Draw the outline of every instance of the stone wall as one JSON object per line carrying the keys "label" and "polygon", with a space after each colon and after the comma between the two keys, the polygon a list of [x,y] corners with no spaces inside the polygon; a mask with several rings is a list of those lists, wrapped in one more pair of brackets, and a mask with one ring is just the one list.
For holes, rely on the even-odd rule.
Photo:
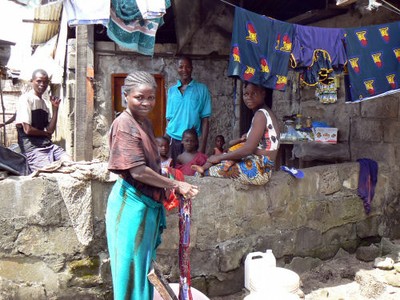
{"label": "stone wall", "polygon": [[[275,172],[270,182],[266,186],[255,187],[242,186],[230,180],[210,178],[187,178],[200,187],[201,192],[193,202],[193,209],[191,233],[191,271],[193,285],[211,297],[235,293],[243,288],[244,260],[248,253],[272,248],[277,258],[278,264],[298,271],[304,269],[300,259],[308,257],[317,258],[315,262],[333,257],[340,248],[353,253],[359,245],[366,245],[383,237],[400,237],[399,224],[399,194],[391,184],[391,171],[388,165],[380,164],[378,183],[370,215],[365,214],[362,202],[357,194],[359,163],[346,163],[304,169],[305,179],[296,179],[281,171]],[[79,242],[65,203],[65,183],[73,175],[63,174],[50,174],[36,178],[22,177],[11,177],[0,182],[2,197],[0,208],[0,299],[111,299],[111,282],[105,235],[104,217],[107,197],[113,182],[92,180],[79,199],[90,199],[90,209],[80,210],[81,219],[91,219],[94,228],[92,241],[85,245]],[[168,212],[167,229],[163,236],[163,242],[158,250],[158,259],[167,278],[174,283],[178,280],[177,256],[178,240],[178,217],[176,210]],[[76,188],[71,186],[70,191],[75,192]]]}
{"label": "stone wall", "polygon": [[[378,183],[371,213],[367,216],[364,212],[361,199],[357,196],[358,163],[349,163],[306,168],[304,179],[297,180],[280,171],[275,173],[270,183],[262,187],[245,187],[224,179],[189,179],[200,186],[201,193],[193,203],[192,249],[191,254],[193,285],[210,296],[234,293],[243,287],[243,263],[247,253],[272,248],[280,265],[299,270],[305,266],[298,266],[302,258],[326,259],[334,256],[340,248],[353,252],[360,245],[365,245],[382,237],[400,238],[398,157],[399,129],[399,95],[392,95],[357,104],[344,104],[343,81],[339,90],[339,102],[334,105],[319,105],[312,88],[303,88],[296,85],[296,74],[292,72],[287,93],[274,92],[274,108],[280,120],[283,115],[298,112],[328,121],[331,125],[339,128],[339,142],[349,143],[353,162],[360,157],[368,157],[377,160],[380,166]],[[111,282],[105,237],[104,215],[107,196],[112,184],[96,180],[90,181],[90,187],[82,197],[91,199],[91,213],[85,216],[94,222],[93,241],[84,246],[79,242],[64,202],[59,182],[70,175],[59,175],[35,178],[14,177],[1,181],[0,225],[2,234],[0,238],[0,299],[111,299]],[[168,49],[158,49],[152,59],[116,49],[114,43],[100,43],[96,45],[95,88],[94,154],[96,158],[107,158],[107,135],[113,116],[111,104],[111,73],[128,73],[136,68],[164,75],[167,89],[177,79],[175,59]],[[227,59],[209,56],[202,56],[194,59],[193,77],[208,85],[212,94],[214,115],[211,119],[210,146],[216,134],[224,134],[227,140],[237,136],[238,120],[232,112],[236,109],[233,99],[233,81],[227,77]],[[174,210],[168,213],[168,226],[158,253],[163,272],[171,281],[177,281],[178,218]],[[378,14],[342,16],[313,25],[329,27],[357,26],[395,21],[383,11]],[[67,82],[67,117],[71,119],[74,89],[73,82]],[[73,144],[72,124],[67,122],[69,134],[65,141],[65,148],[70,151]],[[74,62],[72,50],[67,61]],[[75,66],[68,64],[70,72]],[[74,79],[71,72],[67,79]]]}
{"label": "stone wall", "polygon": [[[118,50],[113,42],[101,42],[96,44],[95,89],[96,96],[95,103],[96,112],[94,126],[94,156],[97,158],[104,157],[108,157],[107,134],[109,128],[114,117],[114,110],[112,106],[112,98],[111,75],[121,73],[129,73],[135,70],[143,70],[155,74],[161,74],[164,78],[166,92],[170,86],[174,85],[179,78],[177,72],[177,58],[167,55],[168,49],[162,49],[158,51],[164,51],[164,55],[156,54],[152,57],[147,57],[136,55],[132,52],[122,51]],[[193,58],[193,78],[207,85],[210,91],[212,98],[212,106],[213,114],[211,118],[209,140],[208,147],[214,146],[215,135],[223,134],[227,141],[235,137],[236,135],[233,129],[238,127],[238,119],[235,118],[233,111],[236,107],[233,103],[233,80],[227,77],[227,71],[228,63],[227,59],[215,58],[205,56],[200,59]]]}

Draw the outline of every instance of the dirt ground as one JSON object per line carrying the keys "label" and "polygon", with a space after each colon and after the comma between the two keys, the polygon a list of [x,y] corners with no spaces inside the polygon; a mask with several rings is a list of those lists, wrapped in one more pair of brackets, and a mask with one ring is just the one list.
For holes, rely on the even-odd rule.
{"label": "dirt ground", "polygon": [[388,285],[385,276],[394,271],[387,271],[378,269],[373,267],[373,262],[363,262],[356,259],[355,255],[348,255],[350,256],[328,261],[314,269],[301,275],[302,287],[306,300],[330,299],[357,300],[365,300],[376,299],[389,300],[400,299],[400,288]]}
{"label": "dirt ground", "polygon": [[[313,300],[327,299],[330,300],[369,300],[373,299],[382,300],[400,300],[400,288],[388,284],[387,276],[394,276],[396,283],[400,286],[400,274],[393,270],[383,270],[374,268],[374,262],[365,262],[358,260],[354,254],[347,254],[340,257],[325,261],[324,263],[313,269],[300,275],[301,283],[301,289],[304,293],[303,297],[298,299]],[[242,300],[248,293],[244,291],[236,294],[222,297],[211,298],[211,300]],[[266,296],[265,300],[282,300],[280,299],[274,299]]]}

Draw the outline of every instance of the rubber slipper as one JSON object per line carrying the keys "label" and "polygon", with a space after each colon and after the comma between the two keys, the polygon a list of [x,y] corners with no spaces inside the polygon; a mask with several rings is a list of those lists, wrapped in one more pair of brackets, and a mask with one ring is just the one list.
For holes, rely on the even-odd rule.
{"label": "rubber slipper", "polygon": [[304,175],[303,171],[299,170],[295,168],[290,168],[286,166],[281,166],[281,170],[282,170],[292,175],[293,177],[298,178],[303,178],[304,176]]}

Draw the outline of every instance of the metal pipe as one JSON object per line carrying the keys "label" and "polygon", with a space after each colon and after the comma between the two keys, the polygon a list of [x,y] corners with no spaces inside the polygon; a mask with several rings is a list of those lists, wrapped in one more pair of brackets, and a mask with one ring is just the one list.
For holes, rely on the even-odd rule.
{"label": "metal pipe", "polygon": [[0,95],[2,111],[2,117],[4,126],[3,127],[3,145],[6,146],[6,134],[5,117],[5,107],[3,97],[2,79],[2,69],[0,69]]}

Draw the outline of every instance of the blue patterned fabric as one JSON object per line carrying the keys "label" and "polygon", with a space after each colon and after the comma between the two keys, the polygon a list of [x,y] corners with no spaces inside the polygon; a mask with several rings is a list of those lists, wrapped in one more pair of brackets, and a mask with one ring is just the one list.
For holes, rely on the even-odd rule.
{"label": "blue patterned fabric", "polygon": [[252,154],[247,156],[239,161],[232,164],[232,161],[223,161],[210,167],[209,169],[205,171],[204,175],[207,176],[223,178],[231,178],[243,184],[254,185],[263,185],[269,182],[272,172],[274,166],[274,162],[270,160],[268,156],[263,156]]}
{"label": "blue patterned fabric", "polygon": [[236,7],[235,12],[233,31],[232,35],[231,50],[228,71],[228,76],[238,77],[243,80],[272,89],[279,90],[285,90],[287,83],[287,77],[289,66],[289,60],[292,49],[292,43],[294,28],[293,24],[279,21]]}
{"label": "blue patterned fabric", "polygon": [[349,81],[350,85],[348,89],[350,93],[347,97],[349,102],[357,102],[400,91],[399,90],[400,77],[400,22],[399,22],[345,29],[346,35],[345,39],[348,62]]}

